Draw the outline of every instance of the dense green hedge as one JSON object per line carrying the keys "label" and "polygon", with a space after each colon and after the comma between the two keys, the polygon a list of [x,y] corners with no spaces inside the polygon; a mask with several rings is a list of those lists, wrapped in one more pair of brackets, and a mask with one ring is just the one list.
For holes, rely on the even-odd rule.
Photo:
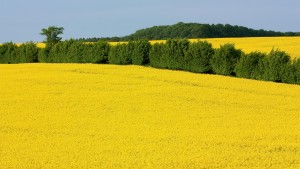
{"label": "dense green hedge", "polygon": [[5,43],[0,46],[0,63],[15,63],[16,57],[17,46],[11,42],[7,43]]}
{"label": "dense green hedge", "polygon": [[108,57],[109,63],[114,64],[128,65],[129,64],[141,65],[145,65],[149,63],[149,53],[151,46],[149,42],[145,40],[139,40],[137,41],[129,41],[126,45],[125,43],[119,44],[116,45],[111,47]]}
{"label": "dense green hedge", "polygon": [[38,53],[39,51],[35,44],[32,42],[25,43],[19,46],[11,42],[7,43],[5,43],[0,46],[0,63],[9,63],[7,64],[14,63],[31,63],[38,62]]}
{"label": "dense green hedge", "polygon": [[134,48],[132,52],[132,63],[135,65],[145,65],[149,64],[149,54],[151,46],[149,42],[150,41],[144,40],[137,40],[139,41],[134,41]]}
{"label": "dense green hedge", "polygon": [[237,63],[241,56],[242,52],[241,50],[235,48],[234,44],[224,44],[226,45],[221,45],[219,49],[216,49],[215,53],[212,57],[210,61],[210,62],[213,72],[220,75],[233,76],[235,75],[234,70],[235,67]]}
{"label": "dense green hedge", "polygon": [[238,61],[235,67],[234,72],[235,72],[237,77],[252,79],[261,79],[261,75],[263,72],[263,68],[258,67],[262,64],[260,63],[266,56],[266,54],[261,52],[252,52],[248,54],[244,54],[244,52],[241,57]]}
{"label": "dense green hedge", "polygon": [[150,59],[150,65],[157,68],[176,69],[200,73],[212,73],[222,75],[261,80],[296,84],[300,84],[300,59],[292,61],[289,55],[283,51],[277,50],[273,50],[268,54],[260,52],[252,52],[248,54],[243,53],[240,49],[235,48],[234,44],[226,44],[222,45],[217,49],[213,49],[211,44],[205,41],[191,43],[184,39],[173,39],[166,42],[167,43],[154,44],[151,48],[149,57]]}
{"label": "dense green hedge", "polygon": [[58,63],[106,63],[108,60],[108,55],[110,47],[108,43],[106,42],[101,41],[94,43],[84,43],[77,41],[71,39],[63,42],[59,42],[51,46],[46,46],[46,48],[40,50],[38,57],[39,62]]}
{"label": "dense green hedge", "polygon": [[133,42],[128,42],[128,44],[118,44],[114,46],[112,46],[108,56],[109,63],[112,64],[116,64],[125,65],[132,64],[132,56],[134,48],[134,46]]}
{"label": "dense green hedge", "polygon": [[300,58],[292,60],[288,54],[283,51],[277,50],[273,50],[268,54],[260,52],[253,52],[246,54],[240,50],[235,48],[234,44],[229,44],[221,45],[219,49],[214,49],[211,44],[206,41],[200,41],[191,43],[186,39],[170,39],[163,43],[157,43],[152,45],[146,40],[130,41],[127,43],[118,44],[114,46],[110,46],[108,42],[100,41],[96,43],[85,43],[77,41],[71,39],[66,41],[56,43],[56,44],[47,45],[45,49],[37,48],[35,44],[31,42],[25,43],[19,46],[11,42],[0,45],[0,63],[32,63],[36,62],[55,63],[104,63],[128,65],[128,64],[143,65],[149,65],[153,67],[177,70],[182,70],[199,73],[207,73],[261,80],[287,83],[296,84],[300,84]]}
{"label": "dense green hedge", "polygon": [[258,52],[252,52],[248,54],[243,54],[237,64],[235,68],[236,76],[239,77],[245,78],[262,80],[269,81],[289,83],[299,83],[298,78],[300,77],[298,73],[299,69],[298,63],[300,59],[292,61],[291,60],[289,55],[283,51],[276,50],[272,50],[269,54]]}
{"label": "dense green hedge", "polygon": [[186,53],[185,54],[185,67],[184,65],[185,70],[198,73],[211,73],[212,71],[211,64],[210,66],[210,61],[215,51],[212,47],[212,44],[211,44],[206,41],[200,41],[196,42],[189,44],[189,47]]}
{"label": "dense green hedge", "polygon": [[164,62],[162,58],[164,57],[162,57],[164,53],[164,48],[165,44],[163,43],[155,43],[151,48],[149,54],[150,66],[158,68],[163,68],[163,66],[162,62]]}

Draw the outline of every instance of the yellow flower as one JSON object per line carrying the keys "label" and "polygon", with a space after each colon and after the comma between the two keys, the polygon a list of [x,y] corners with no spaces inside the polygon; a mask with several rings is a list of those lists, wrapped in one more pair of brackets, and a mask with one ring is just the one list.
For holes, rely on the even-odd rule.
{"label": "yellow flower", "polygon": [[300,132],[300,86],[234,78],[215,75],[197,74],[187,72],[156,69],[138,66],[97,65],[93,64],[19,64],[17,65],[0,65],[0,168],[154,168],[299,168]]}

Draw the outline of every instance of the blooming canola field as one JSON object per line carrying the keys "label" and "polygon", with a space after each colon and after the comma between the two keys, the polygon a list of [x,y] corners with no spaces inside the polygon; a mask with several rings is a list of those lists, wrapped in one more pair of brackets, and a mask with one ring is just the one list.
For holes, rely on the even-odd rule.
{"label": "blooming canola field", "polygon": [[157,69],[132,65],[126,66],[85,64],[20,64],[16,65],[0,65],[0,168],[157,168],[300,168],[300,86],[227,77],[215,75],[197,74],[187,72]]}

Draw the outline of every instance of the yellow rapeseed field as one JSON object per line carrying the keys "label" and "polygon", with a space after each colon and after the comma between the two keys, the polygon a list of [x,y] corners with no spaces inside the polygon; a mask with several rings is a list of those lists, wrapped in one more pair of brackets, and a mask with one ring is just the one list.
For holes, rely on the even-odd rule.
{"label": "yellow rapeseed field", "polygon": [[[40,48],[45,48],[46,46],[46,44],[41,42],[37,42],[39,43],[36,43],[36,46]],[[23,44],[24,43],[16,43],[17,46],[19,46]],[[0,45],[1,45],[1,44],[0,43]]]}
{"label": "yellow rapeseed field", "polygon": [[37,43],[37,45],[36,43],[37,47],[41,48],[45,48],[46,46],[46,44],[44,43]]}
{"label": "yellow rapeseed field", "polygon": [[300,168],[300,86],[242,79],[214,75],[196,74],[178,71],[165,70],[136,66],[97,65],[92,64],[21,64],[17,65],[0,65],[0,168],[52,168],[198,168],[273,168],[277,169],[286,168]]}

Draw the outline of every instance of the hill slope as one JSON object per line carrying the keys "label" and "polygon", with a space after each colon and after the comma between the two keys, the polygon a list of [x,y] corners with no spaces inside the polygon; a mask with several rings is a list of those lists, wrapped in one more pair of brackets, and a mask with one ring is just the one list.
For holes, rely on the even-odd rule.
{"label": "hill slope", "polygon": [[190,23],[184,23],[180,22],[174,25],[156,26],[139,30],[132,34],[123,38],[124,40],[135,39],[146,39],[155,40],[171,38],[211,38],[234,37],[262,37],[285,36],[295,36],[300,35],[300,33],[288,32],[284,33],[282,32],[268,31],[260,29],[261,30],[255,30],[247,27],[225,24],[226,25],[220,24],[211,24],[213,25],[208,24]]}
{"label": "hill slope", "polygon": [[87,64],[21,64],[17,65],[0,65],[0,163],[2,168],[133,168],[193,168],[300,168],[300,123],[300,104],[300,86],[248,80],[212,75],[195,74],[185,72],[164,70],[135,66],[95,65]]}

